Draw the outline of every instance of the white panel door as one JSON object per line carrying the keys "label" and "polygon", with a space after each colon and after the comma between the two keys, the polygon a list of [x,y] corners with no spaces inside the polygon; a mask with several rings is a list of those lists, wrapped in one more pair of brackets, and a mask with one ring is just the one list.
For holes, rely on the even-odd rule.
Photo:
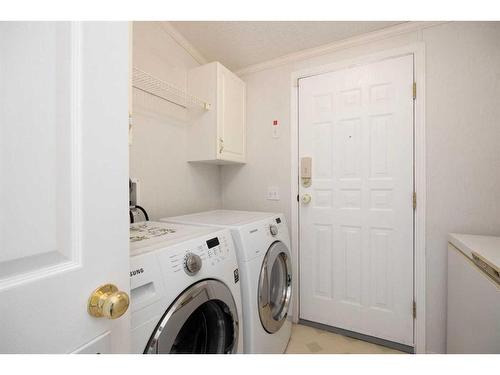
{"label": "white panel door", "polygon": [[413,182],[413,58],[409,55],[306,78],[299,81],[299,157],[312,157],[312,185],[305,188],[301,182],[299,190],[301,196],[308,194],[312,197],[310,203],[300,203],[300,318],[408,345],[413,345],[413,208],[412,204]]}
{"label": "white panel door", "polygon": [[129,293],[128,204],[128,148],[127,143],[128,103],[128,23],[12,22],[0,22],[0,195],[2,199],[0,216],[0,353],[128,352],[129,348],[129,313],[116,320],[91,317],[87,311],[87,301],[93,290],[103,284],[112,283],[124,292]]}

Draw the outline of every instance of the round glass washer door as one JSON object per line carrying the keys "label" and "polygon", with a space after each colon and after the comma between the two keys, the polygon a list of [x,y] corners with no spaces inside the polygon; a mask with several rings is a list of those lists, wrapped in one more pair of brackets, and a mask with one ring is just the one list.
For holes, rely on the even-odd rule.
{"label": "round glass washer door", "polygon": [[144,352],[146,354],[228,354],[237,353],[239,328],[238,314],[235,302],[231,292],[227,286],[218,280],[203,280],[191,286],[180,295],[163,316],[152,335]]}
{"label": "round glass washer door", "polygon": [[292,282],[290,254],[288,249],[284,243],[280,241],[276,241],[270,247],[267,252],[262,264],[259,280],[258,301],[260,319],[263,327],[268,333],[275,333],[282,327],[287,317],[291,295],[291,282]]}

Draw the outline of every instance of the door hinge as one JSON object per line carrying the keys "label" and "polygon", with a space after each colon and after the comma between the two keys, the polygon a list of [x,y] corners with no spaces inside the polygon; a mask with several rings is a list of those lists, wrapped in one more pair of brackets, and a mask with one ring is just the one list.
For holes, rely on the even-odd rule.
{"label": "door hinge", "polygon": [[297,197],[295,198],[297,198],[297,202],[299,202],[299,195],[297,193]]}
{"label": "door hinge", "polygon": [[417,197],[416,192],[413,192],[412,199],[413,205],[413,209],[415,210],[417,206]]}
{"label": "door hinge", "polygon": [[417,91],[417,86],[416,82],[413,82],[413,87],[412,91],[413,93],[413,97],[414,101],[416,99]]}
{"label": "door hinge", "polygon": [[219,154],[223,154],[222,153],[224,150],[224,142],[222,138],[219,138]]}
{"label": "door hinge", "polygon": [[413,308],[412,306],[413,314],[413,319],[416,319],[416,310],[417,312],[416,307],[416,303],[417,302],[413,301]]}

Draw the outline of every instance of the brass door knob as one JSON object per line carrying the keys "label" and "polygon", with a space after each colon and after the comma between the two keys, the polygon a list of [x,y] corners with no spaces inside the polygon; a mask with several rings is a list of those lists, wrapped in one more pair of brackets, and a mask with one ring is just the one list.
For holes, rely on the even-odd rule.
{"label": "brass door knob", "polygon": [[301,199],[302,203],[305,204],[309,204],[311,202],[312,198],[310,194],[304,194]]}
{"label": "brass door knob", "polygon": [[120,317],[127,311],[130,302],[127,293],[118,290],[116,286],[112,284],[107,284],[99,287],[92,293],[88,301],[88,311],[91,316],[98,317],[104,317],[110,319],[115,319]]}

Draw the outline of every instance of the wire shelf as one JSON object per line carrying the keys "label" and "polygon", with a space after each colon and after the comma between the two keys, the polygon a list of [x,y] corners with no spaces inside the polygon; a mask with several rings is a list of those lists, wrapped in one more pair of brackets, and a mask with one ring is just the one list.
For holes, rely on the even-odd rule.
{"label": "wire shelf", "polygon": [[205,110],[209,110],[211,106],[210,103],[206,102],[201,99],[189,94],[185,91],[178,88],[146,72],[134,67],[133,70],[133,75],[132,86],[140,90],[167,101],[180,106],[184,108],[199,107],[203,108]]}

